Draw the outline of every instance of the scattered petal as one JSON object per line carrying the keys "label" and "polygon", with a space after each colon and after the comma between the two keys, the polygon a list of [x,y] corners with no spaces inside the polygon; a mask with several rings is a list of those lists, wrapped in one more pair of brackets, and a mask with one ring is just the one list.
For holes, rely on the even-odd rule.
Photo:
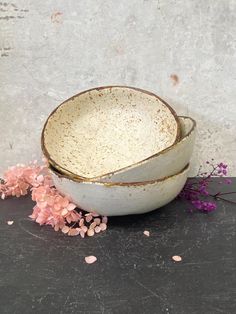
{"label": "scattered petal", "polygon": [[100,226],[96,226],[94,230],[95,230],[95,233],[99,233],[101,231],[101,227]]}
{"label": "scattered petal", "polygon": [[83,225],[82,227],[81,225],[81,230],[85,233],[86,233],[88,229],[87,226]]}
{"label": "scattered petal", "polygon": [[56,225],[55,224],[54,229],[56,232],[60,230],[58,229],[60,229],[58,225]]}
{"label": "scattered petal", "polygon": [[107,229],[107,225],[105,223],[101,223],[100,226],[101,230],[104,231]]}
{"label": "scattered petal", "polygon": [[66,219],[67,222],[70,223],[72,222],[72,220],[70,216],[67,216]]}
{"label": "scattered petal", "polygon": [[92,229],[94,229],[96,226],[97,225],[96,222],[93,222],[90,226],[89,228]]}
{"label": "scattered petal", "polygon": [[79,225],[80,227],[84,225],[84,219],[82,218],[79,223]]}
{"label": "scattered petal", "polygon": [[182,257],[177,255],[173,256],[172,255],[172,260],[176,261],[174,262],[178,262],[182,261]]}
{"label": "scattered petal", "polygon": [[80,234],[80,230],[77,228],[71,228],[68,233],[69,236],[78,236],[76,235]]}
{"label": "scattered petal", "polygon": [[97,261],[97,258],[94,256],[87,256],[86,258],[85,256],[85,261],[87,264],[91,264]]}
{"label": "scattered petal", "polygon": [[149,237],[150,236],[150,232],[146,230],[142,233],[146,236]]}
{"label": "scattered petal", "polygon": [[108,217],[104,216],[103,218],[102,216],[102,223],[103,223],[107,224],[108,220]]}
{"label": "scattered petal", "polygon": [[8,226],[9,225],[11,225],[15,222],[13,221],[7,221]]}
{"label": "scattered petal", "polygon": [[85,217],[86,222],[88,222],[89,223],[93,218],[91,214],[86,214]]}
{"label": "scattered petal", "polygon": [[87,232],[88,237],[89,236],[93,236],[94,234],[94,229],[89,229]]}
{"label": "scattered petal", "polygon": [[100,225],[101,221],[101,219],[99,218],[95,218],[94,221],[96,224],[96,225]]}
{"label": "scattered petal", "polygon": [[85,236],[85,232],[82,230],[80,230],[80,235],[83,239]]}
{"label": "scattered petal", "polygon": [[65,226],[62,228],[62,232],[66,234],[67,233],[69,232],[70,228],[71,227]]}

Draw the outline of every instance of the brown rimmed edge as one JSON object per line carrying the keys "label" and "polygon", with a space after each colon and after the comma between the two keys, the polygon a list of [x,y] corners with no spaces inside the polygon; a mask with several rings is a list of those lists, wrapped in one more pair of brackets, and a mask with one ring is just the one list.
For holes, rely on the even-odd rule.
{"label": "brown rimmed edge", "polygon": [[[196,127],[196,122],[193,118],[186,116],[178,116],[178,118],[188,119],[192,121],[193,124],[191,128],[185,135],[180,138],[178,142],[175,143],[163,150],[156,154],[149,157],[141,162],[140,162],[141,164],[145,163],[149,160],[153,158],[157,157],[167,152],[172,149],[179,144],[184,140],[190,136],[195,129]],[[132,164],[134,165],[131,165],[116,171],[108,174],[108,175],[97,176],[97,177],[90,179],[90,181],[97,181],[104,178],[105,177],[110,175],[111,176],[116,173],[119,173],[134,167],[136,166],[136,164]]]}
{"label": "brown rimmed edge", "polygon": [[145,186],[149,184],[153,184],[164,181],[171,178],[175,177],[189,170],[190,166],[189,162],[182,170],[175,174],[167,176],[154,180],[145,181],[135,182],[107,182],[93,181],[89,181],[85,180],[83,181],[77,178],[68,178],[68,176],[62,174],[57,171],[57,169],[50,165],[49,166],[49,170],[55,174],[55,175],[61,179],[67,179],[67,180],[79,183],[85,184],[89,184],[100,185],[108,187],[120,186],[124,186],[128,187],[133,186]]}
{"label": "brown rimmed edge", "polygon": [[[177,115],[173,108],[165,101],[157,95],[153,93],[139,88],[127,86],[117,85],[112,86],[103,86],[89,89],[81,92],[67,99],[54,109],[48,117],[44,125],[41,135],[41,148],[44,155],[47,159],[50,164],[60,172],[67,175],[67,176],[72,178],[76,178],[81,181],[90,181],[94,182],[96,179],[105,177],[106,176],[110,176],[117,172],[121,171],[130,167],[135,166],[144,162],[149,159],[157,156],[161,153],[172,147],[179,141],[181,136],[181,132],[180,123]],[[131,165],[121,168],[115,171],[110,172],[102,175],[90,178],[84,177],[76,174],[66,169],[58,164],[51,157],[45,146],[44,135],[45,129],[49,120],[54,113],[63,105],[67,102],[72,101],[81,95],[95,90],[99,91],[105,89],[111,89],[114,88],[123,88],[135,90],[157,98],[160,101],[168,108],[174,117],[177,124],[177,131],[176,138],[173,144],[165,149],[149,157]]]}

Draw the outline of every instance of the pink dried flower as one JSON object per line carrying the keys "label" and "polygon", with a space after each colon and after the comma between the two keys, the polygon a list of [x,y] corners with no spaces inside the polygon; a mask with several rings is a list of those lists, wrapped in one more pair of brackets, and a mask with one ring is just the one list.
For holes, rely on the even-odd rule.
{"label": "pink dried flower", "polygon": [[68,233],[69,236],[75,236],[79,235],[80,231],[79,228],[70,228],[70,229]]}
{"label": "pink dried flower", "polygon": [[88,228],[88,227],[83,225],[81,228],[81,229],[85,234],[87,232]]}
{"label": "pink dried flower", "polygon": [[99,233],[101,231],[101,227],[100,226],[96,226],[94,230],[95,230],[95,233]]}
{"label": "pink dried flower", "polygon": [[97,258],[94,256],[89,256],[85,257],[85,262],[89,264],[91,264],[97,261]]}
{"label": "pink dried flower", "polygon": [[101,230],[104,231],[107,229],[107,224],[103,223],[101,223],[100,226]]}
{"label": "pink dried flower", "polygon": [[174,262],[178,262],[182,261],[182,257],[177,255],[173,256],[172,255],[172,260],[176,261]]}
{"label": "pink dried flower", "polygon": [[96,226],[97,225],[96,222],[93,222],[92,224],[91,222],[90,229],[94,229]]}
{"label": "pink dried flower", "polygon": [[10,167],[4,174],[4,179],[0,184],[0,190],[1,198],[4,198],[3,199],[7,196],[14,196],[19,197],[27,194],[30,187],[37,183],[37,178],[41,171],[42,171],[42,167],[37,165],[29,166],[17,165],[19,166]]}
{"label": "pink dried flower", "polygon": [[82,230],[80,230],[80,235],[83,239],[85,236],[85,232]]}
{"label": "pink dried flower", "polygon": [[94,229],[89,229],[87,232],[88,237],[89,236],[93,236],[95,232],[94,233]]}
{"label": "pink dried flower", "polygon": [[93,216],[89,213],[90,214],[85,214],[85,218],[86,222],[90,222],[93,218]]}
{"label": "pink dried flower", "polygon": [[[22,195],[26,195],[31,190],[32,199],[36,204],[30,217],[36,222],[41,225],[51,225],[55,231],[61,230],[62,232],[71,236],[79,235],[83,238],[87,234],[90,236],[94,235],[94,228],[99,225],[102,219],[106,222],[106,217],[99,217],[99,215],[95,213],[87,213],[83,215],[83,213],[77,211],[76,206],[67,197],[60,194],[53,185],[51,177],[46,166],[41,166],[37,165],[37,161],[34,161],[27,166],[19,165],[9,168],[4,175],[4,180],[0,180],[0,197],[3,199],[8,196],[14,196],[18,197]],[[107,228],[103,226],[101,229],[105,230]],[[98,233],[98,228],[97,228],[95,233]]]}
{"label": "pink dried flower", "polygon": [[142,233],[146,236],[149,237],[150,236],[150,232],[146,230]]}
{"label": "pink dried flower", "polygon": [[107,224],[108,220],[108,217],[104,216],[102,219],[102,223],[103,223]]}
{"label": "pink dried flower", "polygon": [[101,219],[99,218],[95,218],[94,221],[96,224],[96,225],[100,225],[101,221]]}

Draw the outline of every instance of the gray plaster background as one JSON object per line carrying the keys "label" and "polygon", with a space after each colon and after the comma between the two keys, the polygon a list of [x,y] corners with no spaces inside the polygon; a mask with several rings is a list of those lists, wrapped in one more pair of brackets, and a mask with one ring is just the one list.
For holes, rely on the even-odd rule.
{"label": "gray plaster background", "polygon": [[109,0],[26,1],[12,0],[14,2],[0,2],[0,131],[1,135],[0,148],[0,172],[9,165],[34,159],[40,157],[40,133],[44,122],[49,113],[63,100],[82,90],[101,85],[126,84],[150,90],[158,94],[172,105],[179,114],[191,115],[198,121],[198,137],[194,157],[192,175],[199,165],[211,157],[228,163],[231,170],[229,175],[236,175],[236,54],[236,0]]}

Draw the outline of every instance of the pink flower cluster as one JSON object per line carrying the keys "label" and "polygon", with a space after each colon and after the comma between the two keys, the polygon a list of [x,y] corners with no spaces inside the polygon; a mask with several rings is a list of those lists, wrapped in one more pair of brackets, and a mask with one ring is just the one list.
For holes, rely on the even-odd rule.
{"label": "pink flower cluster", "polygon": [[5,172],[4,177],[0,185],[0,193],[2,200],[7,196],[15,196],[19,197],[27,194],[30,190],[32,194],[32,200],[36,202],[36,204],[33,209],[33,213],[29,216],[40,225],[51,225],[55,231],[61,230],[62,232],[71,236],[79,235],[83,238],[86,235],[91,236],[107,229],[107,217],[100,217],[95,213],[85,213],[81,210],[79,212],[75,205],[66,197],[60,194],[53,185],[51,178],[45,166],[38,166],[37,162],[33,162],[29,166],[19,165],[10,168]]}
{"label": "pink flower cluster", "polygon": [[3,199],[7,196],[14,196],[19,197],[27,194],[29,190],[32,186],[36,186],[39,182],[37,181],[40,174],[44,167],[42,166],[37,165],[37,161],[33,161],[35,162],[31,163],[27,166],[23,165],[24,164],[19,164],[16,166],[10,167],[4,174],[4,180],[1,180],[0,187],[0,194],[2,199]]}

